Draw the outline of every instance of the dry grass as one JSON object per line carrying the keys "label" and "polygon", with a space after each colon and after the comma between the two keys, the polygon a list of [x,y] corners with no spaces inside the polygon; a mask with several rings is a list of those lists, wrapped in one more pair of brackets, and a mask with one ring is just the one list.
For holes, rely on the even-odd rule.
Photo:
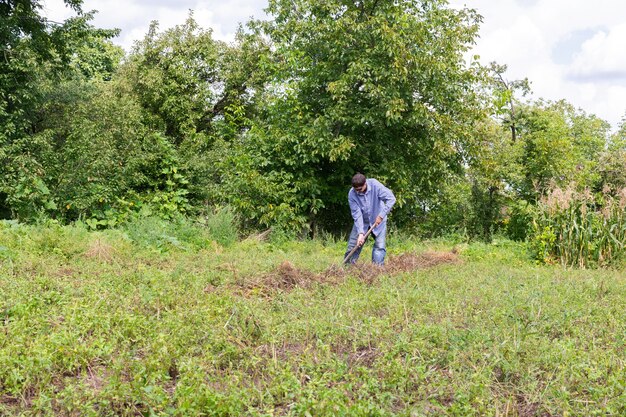
{"label": "dry grass", "polygon": [[418,255],[410,253],[390,257],[384,266],[380,266],[370,263],[358,263],[346,266],[332,265],[325,272],[317,274],[310,271],[299,269],[288,261],[284,261],[274,270],[266,274],[250,279],[238,281],[238,290],[243,290],[245,296],[254,293],[268,294],[275,290],[289,291],[295,288],[309,288],[315,284],[324,284],[337,285],[343,283],[347,277],[355,277],[360,281],[370,285],[374,284],[381,275],[396,274],[410,272],[421,269],[431,268],[443,264],[453,264],[462,262],[455,252],[443,252],[429,251]]}
{"label": "dry grass", "polygon": [[109,244],[99,238],[94,240],[90,243],[88,248],[84,255],[85,257],[98,260],[98,261],[108,263],[113,261],[116,250]]}

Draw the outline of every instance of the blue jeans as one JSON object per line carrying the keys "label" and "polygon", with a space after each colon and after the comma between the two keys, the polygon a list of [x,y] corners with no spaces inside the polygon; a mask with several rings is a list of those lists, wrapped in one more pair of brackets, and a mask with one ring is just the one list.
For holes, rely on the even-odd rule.
{"label": "blue jeans", "polygon": [[[372,262],[379,265],[383,265],[386,253],[386,222],[383,222],[379,232],[375,237],[373,233],[369,236],[374,236],[374,246],[372,250]],[[344,259],[356,245],[358,237],[358,232],[356,226],[353,226],[348,242],[348,246],[344,256]],[[357,249],[348,262],[354,264],[358,259],[363,246],[362,246]],[[369,237],[365,240],[369,239]]]}

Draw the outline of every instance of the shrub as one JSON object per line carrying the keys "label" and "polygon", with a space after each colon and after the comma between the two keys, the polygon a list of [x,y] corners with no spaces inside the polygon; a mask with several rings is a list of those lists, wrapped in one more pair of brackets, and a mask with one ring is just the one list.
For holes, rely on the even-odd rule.
{"label": "shrub", "polygon": [[200,224],[207,228],[210,238],[225,246],[227,246],[235,242],[238,237],[237,218],[233,210],[229,206],[216,208],[212,212],[205,214],[205,216],[200,219]]}
{"label": "shrub", "polygon": [[515,200],[506,209],[508,215],[503,220],[507,237],[516,241],[522,241],[526,240],[528,236],[532,234],[533,219],[535,214],[535,207],[525,200]]}
{"label": "shrub", "polygon": [[166,252],[173,248],[184,250],[190,249],[195,250],[210,246],[213,241],[225,246],[232,244],[237,240],[238,235],[235,217],[231,210],[227,208],[221,208],[213,211],[197,221],[180,216],[173,219],[165,220],[159,217],[138,217],[124,224],[123,228],[131,240],[140,246],[156,249],[161,252]]}

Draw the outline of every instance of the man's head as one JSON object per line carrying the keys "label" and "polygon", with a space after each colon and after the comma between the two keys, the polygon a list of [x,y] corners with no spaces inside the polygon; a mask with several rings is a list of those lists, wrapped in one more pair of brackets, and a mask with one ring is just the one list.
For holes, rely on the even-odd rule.
{"label": "man's head", "polygon": [[366,178],[363,174],[359,173],[356,173],[352,178],[351,184],[355,191],[360,193],[364,193],[367,189]]}

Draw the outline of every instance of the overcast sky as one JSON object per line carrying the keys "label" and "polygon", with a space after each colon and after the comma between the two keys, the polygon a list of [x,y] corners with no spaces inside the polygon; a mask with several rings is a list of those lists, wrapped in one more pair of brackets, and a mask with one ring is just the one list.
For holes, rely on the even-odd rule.
{"label": "overcast sky", "polygon": [[[511,79],[528,78],[531,82],[533,97],[554,100],[565,99],[577,107],[609,121],[615,130],[626,112],[626,9],[626,0],[450,0],[451,6],[475,8],[484,17],[479,38],[473,52],[479,55],[484,64],[494,61],[508,65],[507,77]],[[158,20],[161,30],[184,22],[191,8],[197,22],[205,28],[212,28],[215,39],[232,40],[238,24],[247,22],[250,17],[261,18],[268,0],[85,0],[83,10],[98,10],[93,25],[104,28],[121,28],[121,35],[114,41],[129,51],[137,39],[143,38],[152,20]],[[45,16],[54,21],[61,21],[73,13],[63,6],[63,0],[43,0]]]}

